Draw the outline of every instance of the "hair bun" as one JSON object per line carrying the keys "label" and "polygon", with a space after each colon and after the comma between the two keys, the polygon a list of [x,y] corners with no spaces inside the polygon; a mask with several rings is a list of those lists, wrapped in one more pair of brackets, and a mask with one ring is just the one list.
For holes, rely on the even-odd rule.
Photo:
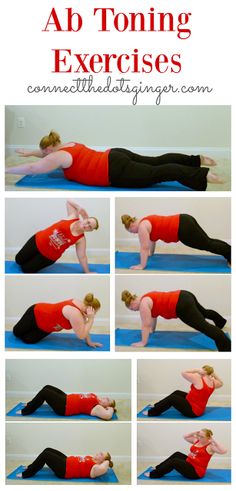
{"label": "hair bun", "polygon": [[93,293],[88,293],[87,295],[86,293],[85,300],[84,298],[85,302],[89,303],[89,304],[93,302],[94,297]]}
{"label": "hair bun", "polygon": [[121,297],[122,301],[126,302],[128,300],[132,297],[132,294],[127,290],[123,290],[125,291],[122,291]]}

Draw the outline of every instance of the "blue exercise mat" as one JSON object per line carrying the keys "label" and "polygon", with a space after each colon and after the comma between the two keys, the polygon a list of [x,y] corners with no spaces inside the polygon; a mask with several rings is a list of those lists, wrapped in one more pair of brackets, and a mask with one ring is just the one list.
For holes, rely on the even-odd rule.
{"label": "blue exercise mat", "polygon": [[98,191],[102,192],[107,191],[139,191],[137,190],[146,191],[192,191],[192,189],[182,185],[176,181],[160,183],[149,187],[143,188],[120,188],[109,186],[105,187],[101,186],[89,186],[78,183],[74,181],[70,181],[65,178],[62,170],[58,169],[48,173],[35,175],[31,175],[25,176],[18,181],[15,185],[19,187],[27,187],[47,189],[61,189],[66,190],[89,191]]}
{"label": "blue exercise mat", "polygon": [[58,478],[49,468],[45,467],[39,471],[36,475],[30,478],[25,479],[15,476],[24,470],[24,466],[21,465],[8,475],[6,479],[13,480],[18,480],[22,482],[33,481],[45,481],[65,483],[70,482],[81,483],[85,482],[92,483],[118,483],[119,481],[113,469],[109,468],[107,472],[102,476],[93,479],[89,478],[84,478],[62,479]]}
{"label": "blue exercise mat", "polygon": [[[80,274],[84,273],[80,264],[66,263],[60,263],[58,262],[40,270],[37,274]],[[5,273],[10,274],[26,274],[22,270],[20,266],[14,261],[5,261]],[[110,264],[89,264],[90,271],[94,273],[106,274],[110,272]]]}
{"label": "blue exercise mat", "polygon": [[[45,418],[56,419],[69,420],[67,419],[84,420],[84,419],[88,420],[103,421],[102,419],[95,416],[90,415],[86,414],[82,414],[67,416],[63,416],[56,414],[53,410],[48,404],[44,404],[39,408],[32,414],[24,416],[21,414],[17,414],[17,411],[21,410],[26,405],[22,402],[20,402],[7,413],[7,416],[15,417],[19,417],[23,419],[27,417],[28,418],[35,418],[40,419]],[[117,414],[118,413],[113,413],[113,415],[110,421],[118,419]]]}
{"label": "blue exercise mat", "polygon": [[[148,264],[145,270],[171,271],[175,272],[202,273],[230,273],[231,269],[228,265],[226,260],[221,256],[213,255],[215,256],[207,255],[175,254],[155,254],[148,258]],[[122,252],[116,251],[115,260],[115,267],[118,269],[128,269],[132,266],[140,263],[140,254],[133,252]]]}
{"label": "blue exercise mat", "polygon": [[[231,421],[231,407],[220,407],[210,406],[206,408],[206,409],[203,415],[197,417],[196,420],[201,420],[208,421],[206,420],[217,421]],[[144,415],[144,411],[146,411],[152,406],[149,404],[142,409],[137,415],[138,418],[143,418],[151,420],[152,419],[168,419],[189,420],[196,418],[187,418],[174,408],[170,408],[159,416],[152,416]]]}
{"label": "blue exercise mat", "polygon": [[[178,331],[155,331],[157,332],[150,334],[148,344],[144,347],[146,348],[183,349],[189,349],[194,350],[198,349],[203,350],[212,350],[217,351],[214,341],[205,335],[195,331],[188,331],[184,332]],[[123,329],[117,328],[115,334],[116,346],[129,346],[133,343],[139,342],[141,339],[141,329]]]}
{"label": "blue exercise mat", "polygon": [[104,345],[101,347],[93,348],[88,346],[83,340],[79,340],[74,333],[65,334],[59,333],[52,333],[48,336],[44,338],[39,342],[35,344],[27,344],[22,341],[18,338],[10,331],[5,331],[5,348],[18,349],[38,350],[67,351],[87,351],[91,352],[96,351],[110,351],[110,336],[106,334],[91,334],[91,338],[92,342],[98,342]]}
{"label": "blue exercise mat", "polygon": [[204,483],[231,483],[231,469],[208,469],[204,477],[198,480],[194,480],[188,479],[184,477],[175,470],[166,475],[161,478],[155,479],[151,479],[143,474],[149,472],[153,469],[153,467],[149,467],[141,474],[138,477],[139,480],[151,481],[157,484],[160,482],[183,482],[188,483],[193,482],[201,484]]}

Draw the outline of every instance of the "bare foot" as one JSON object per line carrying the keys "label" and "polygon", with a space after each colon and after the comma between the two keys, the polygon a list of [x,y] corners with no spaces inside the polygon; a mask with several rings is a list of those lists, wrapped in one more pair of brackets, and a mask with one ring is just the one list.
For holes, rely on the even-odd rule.
{"label": "bare foot", "polygon": [[208,183],[219,184],[223,184],[224,182],[225,181],[216,174],[211,171],[209,173],[208,171],[207,177],[207,181]]}
{"label": "bare foot", "polygon": [[145,472],[144,475],[146,477],[150,477],[150,473],[149,472]]}
{"label": "bare foot", "polygon": [[144,412],[143,410],[143,415],[147,416],[148,415],[148,411],[146,409]]}
{"label": "bare foot", "polygon": [[131,346],[136,347],[144,347],[145,345],[141,340],[140,342],[132,343]]}
{"label": "bare foot", "polygon": [[200,154],[201,164],[203,166],[205,166],[212,167],[217,165],[216,161],[213,159],[212,158],[201,155]]}

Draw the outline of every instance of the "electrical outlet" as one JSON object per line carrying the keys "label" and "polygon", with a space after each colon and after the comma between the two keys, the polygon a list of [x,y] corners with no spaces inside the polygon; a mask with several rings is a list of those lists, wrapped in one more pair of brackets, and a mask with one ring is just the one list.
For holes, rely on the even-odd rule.
{"label": "electrical outlet", "polygon": [[25,128],[25,118],[23,117],[17,117],[17,127],[20,128]]}

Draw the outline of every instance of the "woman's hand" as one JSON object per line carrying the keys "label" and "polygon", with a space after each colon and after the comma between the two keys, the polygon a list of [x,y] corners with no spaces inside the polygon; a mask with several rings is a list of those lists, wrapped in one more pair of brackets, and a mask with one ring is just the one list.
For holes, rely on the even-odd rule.
{"label": "woman's hand", "polygon": [[142,265],[140,264],[132,266],[131,265],[130,269],[135,270],[143,270],[144,269]]}
{"label": "woman's hand", "polygon": [[95,314],[96,313],[94,308],[90,306],[87,308],[86,314],[89,319],[94,318]]}
{"label": "woman's hand", "polygon": [[23,157],[27,157],[29,152],[28,152],[23,149],[16,149],[15,151],[18,155]]}
{"label": "woman's hand", "polygon": [[91,342],[87,343],[87,345],[93,348],[98,348],[103,346],[103,344],[96,342]]}

